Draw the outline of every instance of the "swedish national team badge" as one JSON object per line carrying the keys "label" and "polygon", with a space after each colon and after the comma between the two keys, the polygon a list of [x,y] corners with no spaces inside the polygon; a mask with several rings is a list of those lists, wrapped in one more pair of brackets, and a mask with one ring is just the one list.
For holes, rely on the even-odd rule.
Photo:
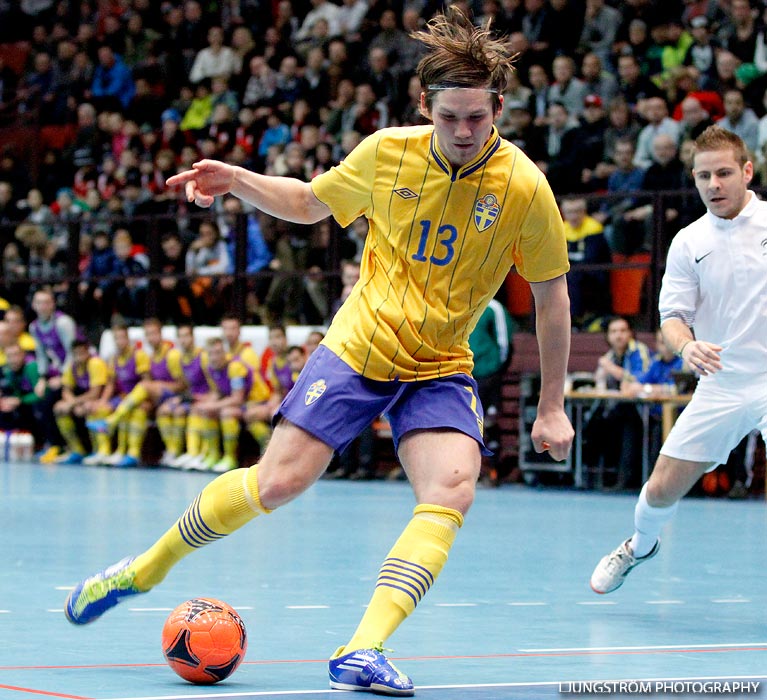
{"label": "swedish national team badge", "polygon": [[489,228],[495,221],[500,213],[501,209],[494,194],[488,194],[475,202],[474,211],[474,222],[478,230],[481,232]]}
{"label": "swedish national team badge", "polygon": [[319,379],[310,385],[305,395],[305,405],[308,406],[317,401],[324,393],[327,387],[324,379]]}

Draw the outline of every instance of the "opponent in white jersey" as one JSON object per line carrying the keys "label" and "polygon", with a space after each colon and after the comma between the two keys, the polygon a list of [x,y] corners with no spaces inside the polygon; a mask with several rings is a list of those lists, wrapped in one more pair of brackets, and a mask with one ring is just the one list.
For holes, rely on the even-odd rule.
{"label": "opponent in white jersey", "polygon": [[753,429],[758,429],[767,440],[767,280],[767,203],[762,202],[747,188],[753,176],[753,166],[741,137],[720,127],[711,126],[697,139],[693,173],[700,197],[709,210],[705,215],[678,233],[671,244],[661,291],[659,308],[664,338],[701,378],[692,399],[664,443],[653,472],[641,491],[635,511],[635,534],[599,562],[590,580],[593,591],[606,594],[618,588],[636,565],[654,556],[659,550],[661,528],[673,517],[679,502],[704,473],[725,462],[732,449]]}

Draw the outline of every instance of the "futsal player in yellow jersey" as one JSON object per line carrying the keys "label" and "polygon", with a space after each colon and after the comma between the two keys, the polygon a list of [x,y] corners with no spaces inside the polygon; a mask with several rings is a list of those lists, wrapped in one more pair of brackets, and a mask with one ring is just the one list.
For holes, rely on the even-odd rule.
{"label": "futsal player in yellow jersey", "polygon": [[388,415],[397,452],[418,501],[415,511],[382,565],[371,600],[355,633],[329,660],[330,686],[406,697],[414,693],[413,682],[383,655],[383,643],[415,608],[440,573],[456,535],[473,500],[483,450],[482,409],[473,377],[468,335],[513,264],[531,284],[535,301],[542,383],[532,442],[538,452],[547,448],[555,459],[566,458],[574,433],[564,411],[563,391],[570,340],[569,302],[566,288],[567,252],[561,217],[545,177],[521,151],[498,136],[494,124],[502,109],[502,95],[513,70],[509,47],[453,7],[430,21],[426,31],[413,34],[429,49],[416,70],[422,84],[421,107],[434,126],[386,129],[369,137],[338,166],[306,183],[294,179],[265,176],[209,159],[167,180],[169,186],[184,186],[188,200],[209,208],[216,197],[230,192],[272,216],[310,225],[332,214],[343,226],[362,214],[370,221],[359,280],[277,412],[274,433],[257,465],[223,474],[208,485],[181,518],[150,549],[83,580],[73,589],[64,609],[70,622],[89,623],[127,596],[146,591],[160,582],[180,558],[297,497],[321,476],[333,456],[383,411]]}
{"label": "futsal player in yellow jersey", "polygon": [[106,363],[102,358],[90,354],[89,343],[83,339],[76,339],[72,345],[72,361],[64,367],[62,375],[62,397],[54,406],[54,416],[60,432],[69,450],[55,461],[60,464],[80,464],[88,453],[82,441],[77,428],[77,421],[81,422],[92,415],[107,384],[109,371]]}

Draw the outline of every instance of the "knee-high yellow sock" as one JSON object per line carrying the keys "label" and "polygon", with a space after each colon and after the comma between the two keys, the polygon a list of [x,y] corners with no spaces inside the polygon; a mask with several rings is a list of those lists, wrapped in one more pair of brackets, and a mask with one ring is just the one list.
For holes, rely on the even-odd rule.
{"label": "knee-high yellow sock", "polygon": [[221,418],[221,432],[224,456],[230,457],[235,460],[237,459],[237,452],[240,430],[240,423],[238,418],[231,417]]}
{"label": "knee-high yellow sock", "polygon": [[169,446],[169,449],[176,454],[182,454],[185,450],[185,432],[187,421],[187,417],[183,415],[179,416],[173,416],[172,423],[172,446]]}
{"label": "knee-high yellow sock", "polygon": [[129,424],[128,420],[124,420],[119,423],[117,431],[117,444],[116,451],[121,454],[127,454],[128,446]]}
{"label": "knee-high yellow sock", "polygon": [[271,428],[265,421],[254,421],[246,427],[258,444],[262,454],[269,439],[271,436]]}
{"label": "knee-high yellow sock", "polygon": [[140,460],[143,445],[148,423],[148,416],[146,410],[138,406],[131,412],[128,427],[128,455]]}
{"label": "knee-high yellow sock", "polygon": [[186,452],[191,455],[197,456],[201,453],[202,445],[202,420],[200,416],[193,414],[187,419],[186,434]]}
{"label": "knee-high yellow sock", "polygon": [[173,526],[148,550],[134,559],[135,585],[141,590],[147,590],[161,582],[173,566],[186,555],[233,532],[258,515],[270,513],[261,503],[258,487],[257,464],[247,469],[234,470],[221,475],[207,485]]}
{"label": "knee-high yellow sock", "polygon": [[56,423],[62,436],[64,439],[69,450],[76,453],[85,454],[86,451],[78,434],[74,419],[71,415],[66,414],[62,415],[56,415]]}
{"label": "knee-high yellow sock", "polygon": [[219,442],[219,424],[217,419],[213,418],[203,417],[202,442],[202,451],[209,459],[219,459],[221,454]]}
{"label": "knee-high yellow sock", "polygon": [[108,424],[112,427],[116,426],[119,422],[129,414],[149,397],[147,390],[143,385],[138,384],[126,395],[118,405],[112,414],[107,420]]}
{"label": "knee-high yellow sock", "polygon": [[457,532],[463,523],[463,516],[457,511],[432,504],[421,504],[415,508],[413,517],[389,553],[380,570],[374,593],[363,617],[351,640],[343,650],[345,654],[355,650],[374,647],[385,641],[412,612],[440,573],[446,561]]}
{"label": "knee-high yellow sock", "polygon": [[159,414],[156,418],[157,427],[166,450],[174,454],[177,454],[173,448],[174,440],[174,435],[173,416],[168,414]]}
{"label": "knee-high yellow sock", "polygon": [[[94,431],[89,431],[91,443],[97,453],[101,455],[108,455],[111,451],[111,437],[107,434]],[[88,420],[95,419],[104,419],[108,414],[108,409],[96,409],[92,414],[88,416]]]}

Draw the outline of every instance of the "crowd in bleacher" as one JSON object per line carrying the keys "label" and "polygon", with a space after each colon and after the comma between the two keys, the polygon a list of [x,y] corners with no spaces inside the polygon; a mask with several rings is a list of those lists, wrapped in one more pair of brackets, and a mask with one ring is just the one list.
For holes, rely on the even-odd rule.
{"label": "crowd in bleacher", "polygon": [[[0,138],[0,235],[5,298],[28,309],[36,287],[52,283],[58,295],[75,294],[66,283],[68,241],[75,225],[79,234],[81,282],[75,296],[96,305],[99,328],[107,326],[115,310],[128,320],[140,320],[147,291],[146,272],[165,273],[158,315],[165,321],[207,322],[227,310],[235,261],[233,217],[243,206],[235,200],[220,202],[209,214],[196,219],[180,192],[166,189],[165,178],[201,157],[219,158],[259,171],[309,179],[341,159],[361,138],[386,125],[421,123],[418,85],[412,74],[423,49],[410,35],[441,5],[431,0],[396,2],[381,0],[244,0],[219,2],[126,0],[39,0],[0,4],[0,119],[6,129],[33,127],[33,144]],[[507,35],[516,51],[517,78],[507,95],[498,131],[524,149],[547,175],[557,196],[586,195],[590,210],[588,220],[568,227],[573,263],[623,262],[647,251],[655,222],[652,201],[617,195],[634,190],[657,192],[690,188],[690,141],[715,120],[744,137],[765,183],[767,33],[762,6],[745,0],[630,0],[615,4],[598,0],[458,0],[479,24],[492,17],[497,33]],[[308,229],[247,211],[247,273],[269,272],[248,286],[246,318],[257,322],[320,323],[329,319],[332,297],[327,282],[341,259],[359,259],[364,225],[333,233],[328,222]],[[664,200],[662,245],[700,212],[696,196]],[[150,233],[163,241],[158,256],[147,256]],[[573,309],[578,322],[601,309]],[[333,234],[341,237],[331,260],[328,245]],[[592,196],[604,193],[616,196],[596,205]],[[591,235],[601,238],[605,245],[583,244]]]}

